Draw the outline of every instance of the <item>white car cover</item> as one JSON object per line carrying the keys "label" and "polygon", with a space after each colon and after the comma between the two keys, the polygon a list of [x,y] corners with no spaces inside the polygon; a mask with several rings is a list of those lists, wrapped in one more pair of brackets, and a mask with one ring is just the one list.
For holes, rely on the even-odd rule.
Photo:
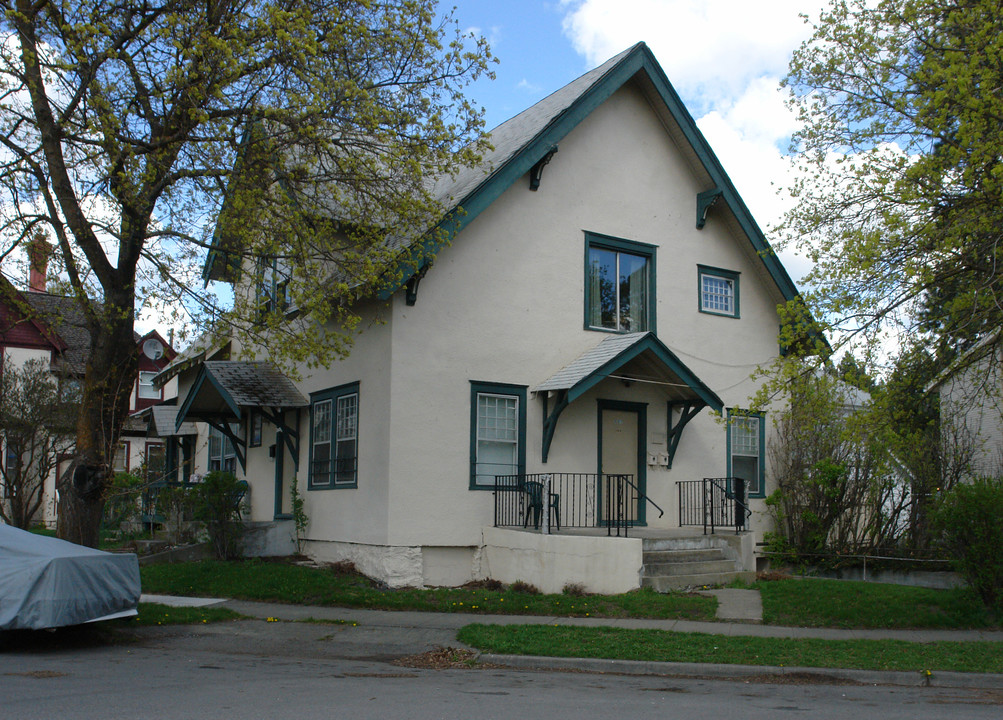
{"label": "white car cover", "polygon": [[137,555],[108,553],[54,538],[38,535],[0,523],[0,630],[21,629],[40,629],[79,624],[96,620],[135,614],[141,590]]}

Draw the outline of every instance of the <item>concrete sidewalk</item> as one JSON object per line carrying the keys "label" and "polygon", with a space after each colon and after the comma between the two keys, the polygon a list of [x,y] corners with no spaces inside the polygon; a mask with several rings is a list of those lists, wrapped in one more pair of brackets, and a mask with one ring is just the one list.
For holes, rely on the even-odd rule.
{"label": "concrete sidewalk", "polygon": [[[925,643],[942,641],[965,642],[1003,642],[1003,631],[965,630],[917,630],[806,628],[761,625],[761,604],[758,619],[748,622],[712,622],[677,620],[534,616],[375,610],[198,598],[180,598],[144,595],[140,600],[173,605],[220,605],[253,618],[289,621],[319,620],[355,623],[366,636],[364,642],[403,654],[418,653],[443,646],[457,646],[456,631],[468,624],[596,626],[758,637],[845,639],[889,639]],[[778,674],[804,673],[818,677],[846,679],[864,683],[921,686],[1003,688],[1003,675],[942,672],[927,677],[919,672],[901,672],[760,666],[556,658],[483,654],[482,661],[525,668],[576,669],[581,671],[721,677],[742,677]],[[751,596],[726,596],[739,591],[725,591],[725,598],[718,597],[725,614],[750,614],[748,603],[755,603]]]}

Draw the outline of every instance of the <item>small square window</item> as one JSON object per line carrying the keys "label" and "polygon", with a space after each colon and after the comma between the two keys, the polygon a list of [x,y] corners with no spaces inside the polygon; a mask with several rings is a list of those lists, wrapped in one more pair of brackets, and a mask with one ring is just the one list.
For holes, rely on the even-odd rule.
{"label": "small square window", "polygon": [[739,273],[732,271],[704,266],[698,266],[698,286],[699,308],[700,312],[738,318],[739,314]]}
{"label": "small square window", "polygon": [[149,371],[140,371],[138,382],[138,397],[146,399],[161,399],[161,390],[152,382],[157,373]]}

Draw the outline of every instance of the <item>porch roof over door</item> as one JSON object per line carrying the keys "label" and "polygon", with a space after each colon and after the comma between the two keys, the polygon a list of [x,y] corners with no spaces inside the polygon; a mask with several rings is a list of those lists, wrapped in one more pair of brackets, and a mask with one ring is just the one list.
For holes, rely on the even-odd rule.
{"label": "porch roof over door", "polygon": [[[670,428],[670,436],[676,444],[683,427],[694,414],[704,407],[710,407],[716,411],[723,410],[723,402],[709,387],[651,332],[610,335],[532,390],[544,396],[543,462],[546,461],[559,415],[566,407],[599,383],[608,378],[620,379],[627,382],[654,383],[666,389],[670,406],[677,405],[682,409],[678,424]],[[552,412],[547,411],[549,393],[556,393],[556,402]]]}
{"label": "porch roof over door", "polygon": [[[203,421],[218,430],[232,442],[240,465],[246,470],[244,450],[247,442],[230,428],[229,424],[242,419],[245,410],[257,411],[280,431],[291,452],[297,468],[299,464],[299,410],[309,406],[309,402],[286,375],[269,362],[238,361],[205,361],[201,366],[189,392],[178,412],[175,423],[179,430],[186,421]],[[296,420],[291,424],[285,421],[286,410],[296,410]]]}

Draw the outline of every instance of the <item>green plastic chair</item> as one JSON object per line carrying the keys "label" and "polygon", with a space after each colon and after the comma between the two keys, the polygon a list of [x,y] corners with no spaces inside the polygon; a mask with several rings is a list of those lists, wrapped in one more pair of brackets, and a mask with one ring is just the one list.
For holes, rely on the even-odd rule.
{"label": "green plastic chair", "polygon": [[[530,515],[534,516],[534,527],[539,530],[543,514],[543,498],[544,486],[542,482],[536,481],[525,481],[523,488],[527,496],[527,506],[524,521],[524,528],[528,526]],[[560,530],[560,495],[551,491],[550,496],[550,507],[554,514],[556,529]]]}

